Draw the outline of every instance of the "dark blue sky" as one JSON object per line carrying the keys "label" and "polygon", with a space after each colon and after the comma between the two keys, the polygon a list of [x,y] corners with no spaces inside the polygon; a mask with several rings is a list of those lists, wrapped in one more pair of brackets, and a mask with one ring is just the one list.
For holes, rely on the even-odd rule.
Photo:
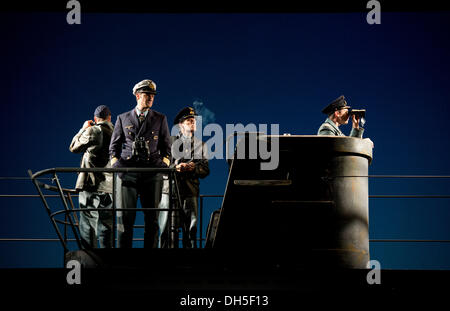
{"label": "dark blue sky", "polygon": [[[357,13],[261,14],[131,14],[82,13],[82,25],[67,25],[65,13],[0,13],[1,58],[1,130],[3,147],[0,176],[27,176],[27,169],[34,171],[60,166],[78,167],[80,156],[68,152],[70,141],[86,119],[91,119],[96,105],[105,104],[111,108],[114,117],[134,107],[135,100],[131,92],[134,83],[146,78],[154,79],[158,88],[154,109],[167,115],[170,125],[176,113],[183,107],[199,100],[215,114],[216,122],[224,127],[228,123],[279,123],[281,133],[313,135],[325,118],[320,112],[322,108],[343,93],[352,107],[367,109],[366,136],[375,141],[374,158],[369,170],[371,175],[400,174],[450,175],[448,125],[450,90],[450,45],[449,41],[450,13],[382,13],[381,25],[367,25],[365,12]],[[395,200],[370,199],[370,237],[374,239],[395,238],[418,239],[450,239],[450,208],[448,199]],[[371,257],[380,261],[382,268],[450,268],[450,244],[397,244],[371,243]],[[2,198],[0,237],[56,237],[41,203],[37,198]],[[62,265],[62,251],[57,243],[46,243],[38,249],[29,243],[0,242],[0,267],[45,267]],[[449,180],[392,180],[370,179],[370,194],[450,194]],[[211,174],[201,185],[201,194],[224,194],[228,167],[224,160],[211,160]],[[0,194],[36,194],[29,180],[0,180]],[[220,199],[206,199],[205,226],[211,211],[220,207]],[[64,186],[73,187],[74,176],[63,175]],[[341,129],[348,134],[350,130],[349,124]]]}

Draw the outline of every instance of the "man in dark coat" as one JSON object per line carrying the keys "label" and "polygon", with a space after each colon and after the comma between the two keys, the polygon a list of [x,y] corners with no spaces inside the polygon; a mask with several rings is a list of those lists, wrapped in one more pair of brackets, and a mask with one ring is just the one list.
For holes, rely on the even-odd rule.
{"label": "man in dark coat", "polygon": [[[114,167],[128,167],[159,168],[168,167],[170,154],[170,135],[166,116],[156,111],[151,109],[156,93],[156,84],[151,80],[146,79],[136,84],[133,89],[137,104],[135,108],[118,116],[111,140],[110,149],[111,162]],[[118,208],[136,208],[139,196],[142,208],[157,208],[161,199],[162,181],[161,173],[124,173],[119,175],[118,182]],[[136,215],[136,211],[124,211],[118,213],[118,246],[124,248],[132,248],[133,228]],[[145,230],[144,235],[144,247],[153,248],[157,246],[158,238],[158,224],[157,219],[158,215],[156,210],[144,211]]]}
{"label": "man in dark coat", "polygon": [[193,107],[185,107],[175,116],[174,124],[179,126],[180,132],[174,139],[172,146],[172,154],[173,160],[177,173],[177,178],[184,217],[180,217],[181,226],[184,227],[185,236],[183,238],[184,246],[188,248],[193,248],[197,247],[197,231],[198,203],[200,178],[202,179],[209,175],[209,168],[207,150],[205,143],[193,135],[196,130],[196,113]]}
{"label": "man in dark coat", "polygon": [[[107,106],[103,105],[97,107],[94,113],[94,122],[90,120],[85,121],[82,128],[73,138],[69,148],[72,153],[84,153],[81,162],[81,168],[109,167],[109,155],[108,150],[113,130],[113,125],[111,122],[111,112]],[[79,204],[81,209],[88,208],[112,208],[112,174],[99,172],[93,173],[80,172],[78,176],[76,184],[76,188],[79,192]],[[112,247],[112,213],[104,210],[97,211],[81,211],[79,225],[82,246],[85,248],[97,248],[97,236],[99,239],[99,246],[108,248]]]}

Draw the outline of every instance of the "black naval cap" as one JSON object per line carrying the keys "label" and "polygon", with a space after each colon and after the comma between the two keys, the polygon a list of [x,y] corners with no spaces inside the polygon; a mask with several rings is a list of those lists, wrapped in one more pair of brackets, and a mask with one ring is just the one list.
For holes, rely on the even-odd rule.
{"label": "black naval cap", "polygon": [[136,93],[145,93],[156,94],[156,85],[154,81],[147,79],[146,79],[137,83],[133,88],[133,94],[136,95]]}
{"label": "black naval cap", "polygon": [[190,107],[185,107],[179,111],[174,120],[174,124],[177,124],[181,122],[190,117],[194,117],[198,115],[197,114],[194,108]]}
{"label": "black naval cap", "polygon": [[322,110],[322,113],[329,115],[335,111],[345,108],[350,108],[352,107],[348,106],[346,101],[344,95],[342,95],[333,101]]}
{"label": "black naval cap", "polygon": [[100,105],[95,109],[94,116],[100,118],[105,119],[112,114],[111,113],[111,112],[107,105]]}

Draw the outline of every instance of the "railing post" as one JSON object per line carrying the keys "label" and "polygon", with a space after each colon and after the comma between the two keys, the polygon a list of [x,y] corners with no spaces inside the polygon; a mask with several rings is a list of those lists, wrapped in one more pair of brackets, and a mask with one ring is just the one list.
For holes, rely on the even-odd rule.
{"label": "railing post", "polygon": [[170,171],[169,176],[169,208],[167,221],[168,221],[167,227],[168,227],[169,240],[168,241],[169,248],[178,248],[178,243],[175,242],[179,239],[177,239],[176,234],[177,229],[175,226],[175,213],[173,195],[173,188],[172,190],[174,179],[174,173]]}
{"label": "railing post", "polygon": [[54,178],[56,182],[60,195],[61,199],[63,202],[64,209],[65,209],[67,213],[69,213],[68,217],[70,225],[71,225],[72,231],[76,240],[79,249],[82,249],[82,247],[78,234],[76,230],[71,216],[70,213],[67,202],[64,195],[63,190],[60,183],[55,170],[54,174]]}
{"label": "railing post", "polygon": [[112,212],[111,210],[112,218],[112,229],[111,227],[112,233],[112,247],[115,248],[116,248],[116,233],[117,225],[116,216],[117,218],[116,211],[116,201],[117,197],[116,190],[116,174],[117,173],[113,172],[113,176],[112,193]]}
{"label": "railing post", "polygon": [[203,197],[204,196],[200,195],[200,200],[199,217],[199,223],[200,227],[199,232],[199,236],[200,248],[203,248]]}
{"label": "railing post", "polygon": [[[78,232],[80,235],[81,236],[79,228],[79,220],[77,216],[72,198],[69,192],[67,192],[67,198],[70,204],[70,208],[73,213],[74,221],[75,219],[76,228],[78,228]],[[65,238],[66,243],[68,238],[67,231],[67,227],[65,224],[64,228],[65,232],[64,231]],[[67,222],[67,219],[68,215],[66,212],[65,217],[65,222]]]}
{"label": "railing post", "polygon": [[[67,231],[67,225],[64,225],[64,242],[67,243],[68,236]],[[64,220],[67,224],[68,219],[68,215],[66,212],[64,215]]]}
{"label": "railing post", "polygon": [[64,253],[68,253],[68,248],[55,221],[51,216],[51,211],[49,206],[46,200],[44,195],[41,190],[39,184],[38,186],[38,181],[36,181],[33,177],[32,171],[28,169],[28,172],[32,181],[36,188],[41,199],[48,214],[52,224],[64,249]]}

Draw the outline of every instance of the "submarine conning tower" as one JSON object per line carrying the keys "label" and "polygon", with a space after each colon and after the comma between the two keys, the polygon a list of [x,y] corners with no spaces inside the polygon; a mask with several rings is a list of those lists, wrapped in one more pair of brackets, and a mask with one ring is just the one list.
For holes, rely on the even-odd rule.
{"label": "submarine conning tower", "polygon": [[[289,263],[303,267],[320,266],[340,268],[366,269],[369,261],[368,168],[372,160],[372,144],[370,140],[350,137],[291,135],[245,135],[237,144],[234,155],[230,162],[228,179],[221,208],[212,215],[207,234],[206,247],[212,248],[234,254],[243,260],[256,260],[274,264]],[[261,163],[268,161],[260,156],[250,155],[251,146],[259,145],[265,143],[271,148],[278,148],[278,166],[271,170],[261,170]]]}

